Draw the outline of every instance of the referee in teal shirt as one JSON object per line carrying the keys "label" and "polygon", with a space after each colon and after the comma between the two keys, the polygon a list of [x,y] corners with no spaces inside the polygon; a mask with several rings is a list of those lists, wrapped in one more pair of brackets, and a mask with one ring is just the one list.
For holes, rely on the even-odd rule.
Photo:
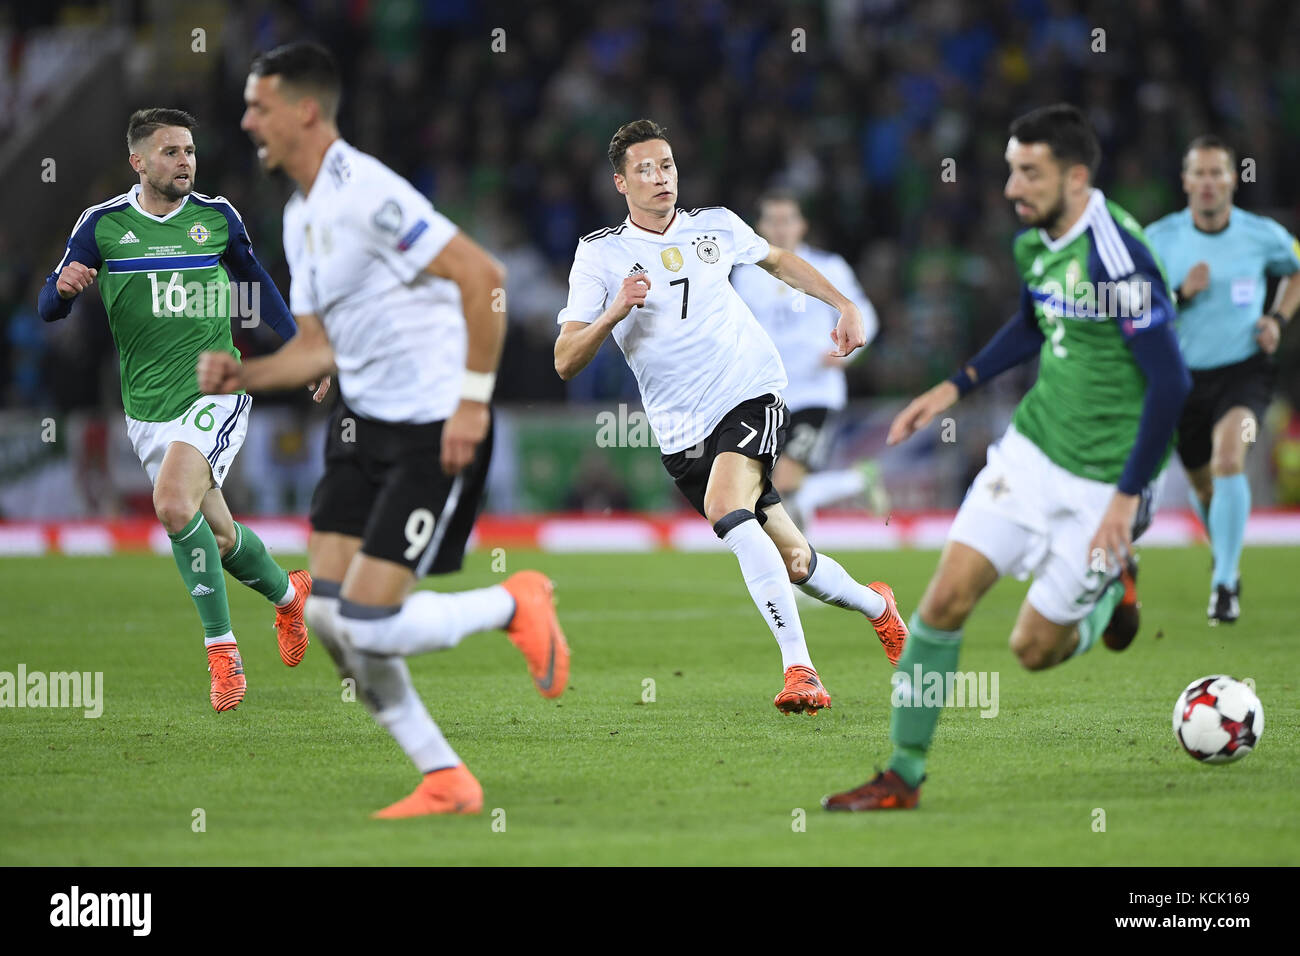
{"label": "referee in teal shirt", "polygon": [[[1220,138],[1206,135],[1193,140],[1184,156],[1182,178],[1189,206],[1146,227],[1146,234],[1164,263],[1179,310],[1176,332],[1194,383],[1178,428],[1178,452],[1192,486],[1191,500],[1209,534],[1214,560],[1208,615],[1211,624],[1236,621],[1239,615],[1239,562],[1251,500],[1243,462],[1271,398],[1280,331],[1300,305],[1300,282],[1287,279],[1300,270],[1300,242],[1276,221],[1235,207],[1231,202],[1237,183],[1236,153]],[[1270,312],[1264,314],[1267,277],[1282,277]]]}

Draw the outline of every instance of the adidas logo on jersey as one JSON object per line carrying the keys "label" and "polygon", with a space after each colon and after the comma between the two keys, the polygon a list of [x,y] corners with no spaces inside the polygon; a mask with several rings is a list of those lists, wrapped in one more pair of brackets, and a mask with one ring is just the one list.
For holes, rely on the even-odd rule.
{"label": "adidas logo on jersey", "polygon": [[639,274],[647,273],[647,269],[638,262],[628,271],[628,276],[631,276]]}
{"label": "adidas logo on jersey", "polygon": [[129,230],[126,234],[121,237],[119,244],[137,243],[140,241],[133,231]]}
{"label": "adidas logo on jersey", "polygon": [[207,596],[214,594],[215,590],[200,583],[190,592],[192,596],[198,597]]}

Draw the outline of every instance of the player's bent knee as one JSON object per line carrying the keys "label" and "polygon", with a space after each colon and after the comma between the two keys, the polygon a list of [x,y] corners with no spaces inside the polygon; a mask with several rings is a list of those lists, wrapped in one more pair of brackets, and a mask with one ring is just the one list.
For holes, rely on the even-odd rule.
{"label": "player's bent knee", "polygon": [[1013,630],[1010,640],[1010,647],[1025,670],[1036,671],[1050,667],[1054,661],[1051,647],[1041,636],[1022,629],[1018,628]]}
{"label": "player's bent knee", "polygon": [[182,531],[185,527],[194,517],[196,508],[179,496],[167,494],[159,494],[155,491],[154,500],[155,514],[166,530],[172,534]]}
{"label": "player's bent knee", "polygon": [[1244,448],[1240,454],[1233,452],[1226,452],[1214,457],[1211,468],[1215,478],[1229,477],[1239,474],[1244,470]]}
{"label": "player's bent knee", "polygon": [[1019,644],[1013,636],[1011,644],[1012,649],[1022,667],[1030,671],[1042,670],[1048,666],[1048,659],[1042,648],[1030,640]]}
{"label": "player's bent knee", "polygon": [[715,525],[722,519],[733,512],[739,510],[752,510],[751,505],[733,502],[721,496],[706,499],[704,503],[705,516],[710,523]]}
{"label": "player's bent knee", "polygon": [[961,627],[972,610],[976,599],[974,593],[957,582],[938,580],[932,582],[924,596],[920,609],[921,617],[929,626],[943,630],[955,630]]}

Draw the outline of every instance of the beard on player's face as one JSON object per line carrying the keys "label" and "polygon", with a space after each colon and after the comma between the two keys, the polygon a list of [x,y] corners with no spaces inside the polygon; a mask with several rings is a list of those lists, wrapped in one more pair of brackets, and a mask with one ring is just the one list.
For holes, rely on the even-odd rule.
{"label": "beard on player's face", "polygon": [[175,173],[165,177],[161,177],[146,173],[146,179],[153,190],[168,200],[177,200],[190,194],[193,190],[194,176],[192,170],[187,172],[188,178],[182,182],[178,182],[175,177],[180,174]]}
{"label": "beard on player's face", "polygon": [[1033,204],[1034,210],[1028,217],[1021,217],[1021,221],[1028,227],[1035,228],[1050,229],[1064,215],[1066,206],[1064,186],[1063,183],[1056,196],[1055,201],[1049,206],[1045,207],[1038,204]]}

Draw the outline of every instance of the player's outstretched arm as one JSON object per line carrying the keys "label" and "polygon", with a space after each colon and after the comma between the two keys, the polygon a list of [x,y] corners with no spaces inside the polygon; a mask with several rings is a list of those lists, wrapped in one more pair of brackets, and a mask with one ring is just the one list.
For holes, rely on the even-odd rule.
{"label": "player's outstretched arm", "polygon": [[938,414],[952,405],[968,392],[1005,371],[1028,360],[1038,353],[1044,341],[1044,337],[1035,320],[1027,287],[1022,286],[1021,307],[981,350],[957,373],[911,402],[893,421],[887,439],[889,445],[897,444],[928,424]]}
{"label": "player's outstretched arm", "polygon": [[459,287],[468,336],[466,366],[460,403],[442,428],[441,464],[447,475],[459,472],[473,460],[478,445],[486,437],[490,422],[489,403],[505,337],[506,313],[503,307],[506,272],[503,265],[462,232],[456,232],[425,270],[430,274],[453,281]]}
{"label": "player's outstretched arm", "polygon": [[613,302],[592,322],[571,321],[563,324],[555,345],[555,368],[559,376],[566,381],[574,377],[591,362],[605,339],[615,326],[627,316],[634,307],[644,306],[651,284],[649,278],[644,275],[637,275],[624,279]]}
{"label": "player's outstretched arm", "polygon": [[926,426],[939,414],[957,402],[960,397],[957,387],[950,381],[945,380],[911,401],[892,421],[887,437],[886,444],[891,446],[899,443]]}
{"label": "player's outstretched arm", "polygon": [[840,319],[831,335],[835,346],[830,355],[845,357],[867,342],[864,319],[857,305],[844,295],[817,269],[793,252],[772,246],[767,257],[755,263],[791,287],[815,297],[840,312]]}
{"label": "player's outstretched arm", "polygon": [[279,390],[302,386],[320,380],[334,371],[335,357],[323,327],[315,314],[297,316],[298,333],[275,353],[243,363],[227,352],[205,352],[200,355],[196,369],[199,389],[206,394],[224,394],[241,390],[252,392]]}

